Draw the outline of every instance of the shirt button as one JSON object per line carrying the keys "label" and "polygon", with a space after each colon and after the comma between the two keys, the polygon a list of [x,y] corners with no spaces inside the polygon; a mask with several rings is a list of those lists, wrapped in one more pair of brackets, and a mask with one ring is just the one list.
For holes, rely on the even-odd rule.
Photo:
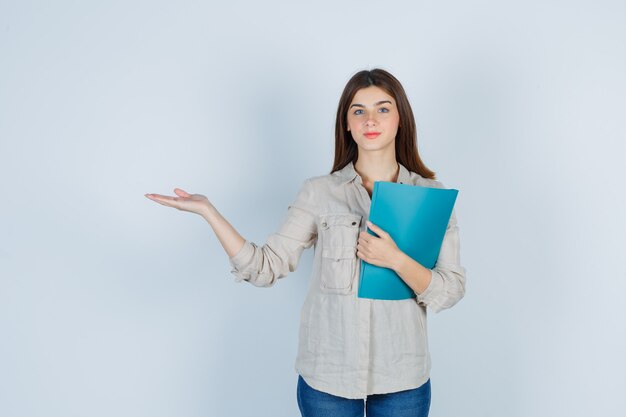
{"label": "shirt button", "polygon": [[326,227],[327,225],[326,221],[325,223],[324,221],[322,224],[322,227]]}
{"label": "shirt button", "polygon": [[354,220],[352,223],[353,226],[357,224],[356,223]]}

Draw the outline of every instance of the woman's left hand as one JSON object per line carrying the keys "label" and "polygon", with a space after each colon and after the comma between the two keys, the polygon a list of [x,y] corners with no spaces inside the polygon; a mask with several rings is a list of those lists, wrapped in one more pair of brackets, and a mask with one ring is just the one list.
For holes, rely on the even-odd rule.
{"label": "woman's left hand", "polygon": [[366,231],[360,232],[357,247],[357,256],[366,262],[374,265],[393,269],[396,264],[398,257],[402,253],[388,233],[372,223],[367,221],[369,227],[378,237],[370,234]]}

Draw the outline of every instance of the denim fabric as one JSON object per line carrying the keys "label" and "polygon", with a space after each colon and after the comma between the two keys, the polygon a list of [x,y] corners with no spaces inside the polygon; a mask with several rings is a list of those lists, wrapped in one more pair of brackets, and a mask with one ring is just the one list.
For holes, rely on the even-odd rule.
{"label": "denim fabric", "polygon": [[365,412],[366,417],[428,417],[431,399],[431,388],[430,379],[417,388],[390,393],[369,395],[366,399],[348,399],[316,390],[308,385],[304,379],[299,374],[297,386],[297,400],[300,411],[302,417],[363,417]]}

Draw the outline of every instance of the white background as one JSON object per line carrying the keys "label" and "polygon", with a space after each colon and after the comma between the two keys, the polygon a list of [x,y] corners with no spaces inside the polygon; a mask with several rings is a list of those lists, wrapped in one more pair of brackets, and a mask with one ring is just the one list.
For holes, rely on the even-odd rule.
{"label": "white background", "polygon": [[626,7],[619,1],[550,1],[272,2],[128,1],[105,2],[46,1],[0,2],[0,366],[0,416],[297,416],[295,356],[299,316],[310,273],[313,250],[305,251],[298,270],[268,289],[235,283],[223,249],[207,223],[196,215],[159,205],[144,197],[145,192],[172,195],[174,186],[206,195],[245,238],[260,244],[277,229],[304,178],[329,173],[333,158],[335,112],[344,83],[358,70],[382,67],[402,81],[416,114],[420,155],[446,187],[460,189],[457,205],[463,264],[467,270],[466,297],[451,309],[428,315],[432,361],[432,416],[619,416],[625,408],[626,334],[622,301],[626,292],[624,211],[626,74]]}

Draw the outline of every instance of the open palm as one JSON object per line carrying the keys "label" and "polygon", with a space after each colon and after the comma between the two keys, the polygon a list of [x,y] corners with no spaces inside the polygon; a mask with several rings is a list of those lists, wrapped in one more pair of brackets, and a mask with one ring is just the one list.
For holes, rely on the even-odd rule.
{"label": "open palm", "polygon": [[212,205],[206,196],[199,194],[190,194],[179,188],[175,188],[174,191],[177,197],[161,195],[159,194],[145,194],[146,197],[160,204],[167,206],[176,208],[180,210],[196,213],[201,215],[209,209]]}

